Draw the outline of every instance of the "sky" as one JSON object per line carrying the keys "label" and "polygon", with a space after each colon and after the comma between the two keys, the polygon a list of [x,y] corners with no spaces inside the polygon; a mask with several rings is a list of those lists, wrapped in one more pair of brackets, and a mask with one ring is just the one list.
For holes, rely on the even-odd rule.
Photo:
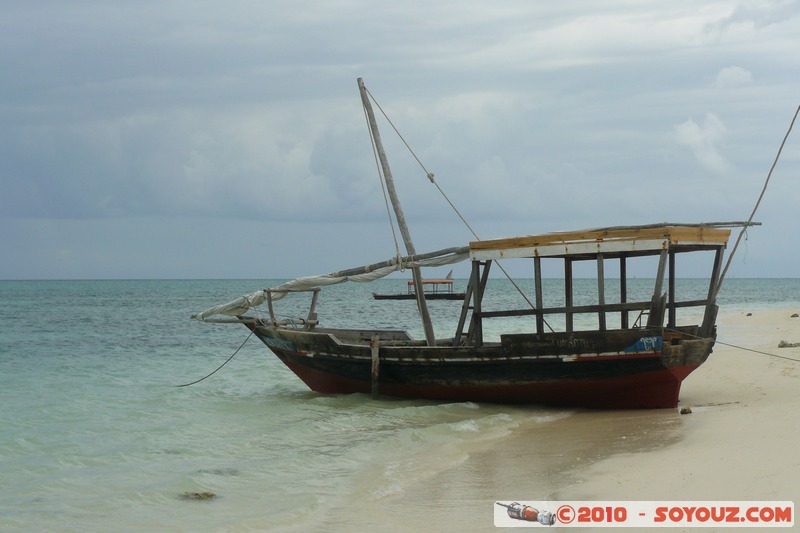
{"label": "sky", "polygon": [[[447,0],[439,1],[156,1],[47,0],[3,4],[0,31],[0,279],[287,278],[325,273],[393,257],[395,248],[356,82],[359,76],[424,166],[481,239],[615,225],[748,220],[800,100],[800,3],[792,1],[672,1],[624,0],[555,2]],[[731,265],[729,277],[800,277],[799,209],[800,130],[789,137],[756,216]],[[383,118],[379,125],[417,252],[466,245],[473,237]],[[469,268],[462,263],[455,274],[465,278]]]}

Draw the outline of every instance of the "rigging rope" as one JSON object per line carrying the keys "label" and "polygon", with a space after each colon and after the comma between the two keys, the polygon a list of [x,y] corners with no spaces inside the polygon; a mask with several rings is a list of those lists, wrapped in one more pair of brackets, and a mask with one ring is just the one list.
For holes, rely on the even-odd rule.
{"label": "rigging rope", "polygon": [[793,117],[771,166],[761,192],[753,209],[747,221],[739,233],[739,234],[720,277],[714,296],[719,292],[729,267],[740,243],[748,228],[751,224],[756,212],[757,211],[764,196],[772,174],[776,166],[791,131],[800,112],[800,107],[799,105]]}
{"label": "rigging rope", "polygon": [[367,124],[367,128],[370,137],[374,160],[375,160],[377,173],[380,181],[383,195],[387,212],[387,216],[392,234],[396,253],[398,260],[402,257],[396,233],[394,222],[392,216],[384,178],[380,165],[376,146],[371,129],[369,126],[369,121],[366,109],[362,107]]}
{"label": "rigging rope", "polygon": [[436,186],[440,193],[476,239],[481,240],[477,235],[466,219],[457,208],[438,184],[435,180],[434,174],[428,170],[410,146],[386,113],[367,88],[367,93],[400,139],[425,173],[430,182]]}
{"label": "rigging rope", "polygon": [[[387,121],[400,139],[425,173],[430,182],[434,185],[442,196],[461,220],[476,240],[479,241],[483,240],[477,234],[468,222],[444,191],[434,179],[434,174],[428,170],[410,146],[389,117],[368,89],[366,89],[368,95],[378,108],[383,116]],[[498,267],[503,273],[512,285],[532,309],[536,308],[533,303],[510,275],[499,261],[495,261]],[[555,331],[545,318],[544,322],[551,331]]]}
{"label": "rigging rope", "polygon": [[208,378],[214,374],[232,360],[234,356],[238,354],[238,353],[253,334],[252,329],[250,333],[247,337],[231,356],[223,363],[216,369],[204,377],[192,382],[180,385],[175,385],[174,387],[178,388],[190,386],[200,382]]}

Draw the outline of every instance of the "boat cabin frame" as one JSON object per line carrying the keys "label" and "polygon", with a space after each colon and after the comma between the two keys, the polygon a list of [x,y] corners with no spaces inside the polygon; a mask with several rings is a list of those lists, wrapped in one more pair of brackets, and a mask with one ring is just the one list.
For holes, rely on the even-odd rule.
{"label": "boat cabin frame", "polygon": [[[579,314],[597,313],[599,331],[607,331],[607,314],[619,312],[621,328],[644,327],[662,327],[667,316],[666,328],[676,328],[677,308],[704,307],[704,317],[697,334],[701,337],[711,336],[714,329],[717,311],[716,297],[719,287],[724,252],[730,235],[730,229],[701,225],[652,225],[580,231],[470,242],[472,270],[453,345],[465,344],[478,347],[483,345],[483,320],[491,318],[534,315],[537,335],[545,334],[546,315],[564,314],[566,332],[575,332],[574,317]],[[494,311],[482,311],[482,303],[492,261],[525,257],[533,260],[535,294],[531,308]],[[703,250],[715,252],[706,298],[678,301],[676,295],[676,258],[678,254]],[[628,259],[647,256],[658,256],[658,265],[651,299],[647,301],[628,301]],[[593,305],[574,305],[573,264],[582,261],[596,261],[598,302]],[[543,303],[542,262],[546,259],[563,261],[565,306],[545,308]],[[606,303],[605,266],[608,261],[619,261],[620,302]],[[630,315],[638,312],[638,319],[631,326]],[[469,318],[469,328],[466,333],[462,331]],[[647,324],[641,324],[640,319],[647,315]],[[665,273],[667,288],[664,293]]]}
{"label": "boat cabin frame", "polygon": [[[534,316],[535,334],[539,336],[554,332],[547,321],[549,315],[563,315],[566,334],[581,331],[608,331],[609,315],[619,313],[620,329],[677,328],[677,311],[682,308],[703,307],[703,320],[691,330],[699,337],[713,337],[717,313],[716,296],[720,288],[723,257],[731,231],[727,223],[684,225],[662,224],[565,232],[470,242],[468,249],[472,266],[455,333],[448,345],[480,347],[484,345],[483,325],[485,320],[509,317]],[[529,259],[533,260],[534,294],[529,307],[519,309],[483,310],[483,302],[492,262],[508,259]],[[271,325],[314,330],[318,324],[316,309],[320,287],[299,290],[265,289]],[[706,298],[678,300],[676,288],[676,255],[699,251],[711,251],[714,256]],[[657,268],[650,300],[629,302],[628,285],[628,260],[642,257],[657,257]],[[308,317],[288,321],[276,319],[273,307],[273,295],[309,291],[313,293]],[[574,265],[580,262],[595,262],[597,275],[597,302],[589,305],[576,305],[574,295]],[[544,307],[543,260],[562,262],[564,286],[564,306]],[[612,261],[618,262],[619,276],[619,301],[606,301],[606,265]],[[598,327],[594,329],[576,329],[575,317],[582,314],[596,314]]]}

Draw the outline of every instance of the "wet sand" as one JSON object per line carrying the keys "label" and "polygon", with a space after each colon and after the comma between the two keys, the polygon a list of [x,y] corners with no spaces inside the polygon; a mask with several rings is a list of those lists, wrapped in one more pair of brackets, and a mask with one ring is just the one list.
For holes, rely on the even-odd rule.
{"label": "wet sand", "polygon": [[[728,346],[724,343],[800,360],[800,347],[778,348],[780,340],[800,344],[800,318],[790,317],[800,309],[782,308],[720,315],[718,342],[709,360],[682,384],[679,409],[636,411],[584,411],[534,428],[521,428],[489,449],[474,450],[465,462],[408,488],[401,496],[370,503],[372,510],[361,510],[360,518],[348,524],[350,531],[498,531],[493,524],[494,501],[594,500],[617,501],[652,500],[743,500],[747,501],[798,500],[800,486],[800,363]],[[680,415],[680,408],[689,406],[692,413]]]}
{"label": "wet sand", "polygon": [[[680,417],[684,428],[680,442],[653,453],[618,455],[593,465],[583,473],[585,480],[570,492],[577,499],[765,500],[795,500],[800,494],[800,431],[800,363],[718,344],[708,362],[685,381],[680,404],[691,406],[693,413]],[[800,361],[800,347],[777,348],[781,340],[793,343],[800,343],[800,318],[792,318],[793,308],[724,316],[722,320],[718,340],[760,351]]]}

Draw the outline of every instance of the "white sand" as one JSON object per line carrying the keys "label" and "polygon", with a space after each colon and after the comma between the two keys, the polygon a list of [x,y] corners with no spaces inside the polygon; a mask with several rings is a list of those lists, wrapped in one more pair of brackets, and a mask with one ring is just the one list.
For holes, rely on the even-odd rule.
{"label": "white sand", "polygon": [[[597,462],[579,473],[580,482],[559,492],[559,499],[631,501],[635,500],[788,501],[800,502],[800,363],[718,344],[709,361],[687,379],[682,387],[681,406],[691,406],[692,413],[681,416],[681,439],[675,444],[653,451],[617,454]],[[800,318],[791,318],[796,309],[754,310],[751,317],[744,314],[721,316],[718,341],[800,361],[800,348],[777,348],[780,341],[800,343]]]}
{"label": "white sand", "polygon": [[[693,413],[682,416],[682,439],[675,444],[654,452],[621,454],[595,463],[582,473],[582,482],[565,491],[573,500],[797,500],[800,495],[800,363],[718,344],[710,359],[684,382],[681,395],[681,406],[691,406]],[[799,360],[800,348],[777,348],[781,340],[793,343],[800,343],[800,318],[792,318],[795,309],[753,311],[753,315],[724,315],[719,318],[718,341]]]}
{"label": "white sand", "polygon": [[683,415],[672,409],[637,411],[584,411],[535,429],[524,428],[488,449],[474,451],[466,461],[410,488],[402,497],[372,503],[373,510],[348,523],[350,531],[476,531],[497,531],[492,522],[494,501],[567,501],[584,500],[625,501],[646,500],[665,501],[688,500],[800,501],[800,363],[719,344],[726,343],[800,360],[800,348],[777,348],[779,341],[800,342],[800,318],[790,318],[799,309],[786,308],[720,315],[717,346],[707,362],[685,380],[680,397],[681,407],[690,406],[693,413]]}

